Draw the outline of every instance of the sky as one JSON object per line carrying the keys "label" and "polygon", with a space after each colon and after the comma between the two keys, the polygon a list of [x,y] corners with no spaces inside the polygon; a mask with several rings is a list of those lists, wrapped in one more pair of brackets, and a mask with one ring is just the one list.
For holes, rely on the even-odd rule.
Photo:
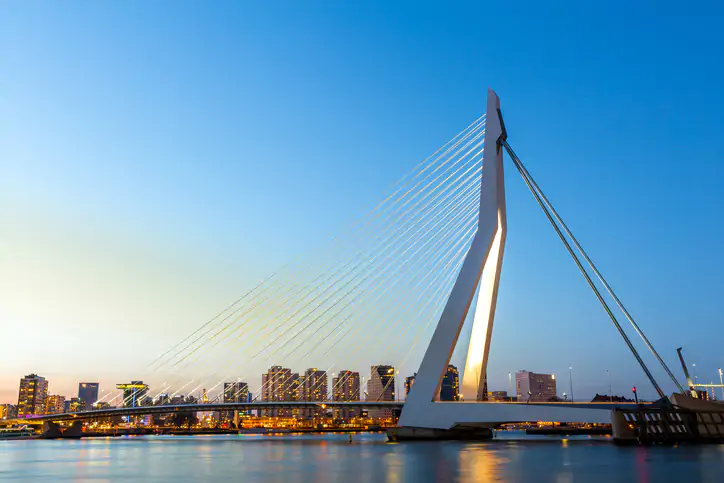
{"label": "sky", "polygon": [[[724,7],[712,1],[687,10],[677,1],[635,6],[628,2],[478,2],[437,5],[426,2],[66,2],[59,4],[29,1],[0,5],[0,403],[16,402],[19,377],[34,371],[49,378],[51,393],[73,395],[80,380],[99,380],[102,387],[143,377],[149,363],[288,260],[320,243],[354,215],[374,205],[386,188],[484,112],[488,86],[499,94],[510,142],[669,365],[682,378],[675,351],[678,346],[706,383],[724,363],[722,268],[724,149],[724,43],[719,32]],[[509,163],[507,167],[508,234],[489,371],[491,388],[507,389],[508,372],[525,369],[571,377],[582,396],[608,390],[607,370],[615,393],[629,395],[632,384],[653,398],[653,391]],[[648,357],[654,374],[668,393],[674,387]]]}

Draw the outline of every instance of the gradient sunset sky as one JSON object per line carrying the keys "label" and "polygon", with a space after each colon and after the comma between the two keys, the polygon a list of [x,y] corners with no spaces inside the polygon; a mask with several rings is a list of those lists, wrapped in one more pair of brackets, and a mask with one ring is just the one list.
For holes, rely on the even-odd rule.
{"label": "gradient sunset sky", "polygon": [[[707,383],[724,363],[723,230],[724,210],[724,42],[721,35],[722,3],[705,1],[692,10],[672,1],[641,9],[630,2],[474,2],[433,6],[426,2],[25,2],[3,3],[0,14],[0,403],[16,403],[19,378],[34,371],[50,379],[50,392],[73,396],[79,380],[98,380],[107,391],[114,383],[143,378],[149,363],[273,270],[335,231],[355,213],[374,204],[388,186],[484,112],[487,87],[498,91],[511,143],[672,368],[681,376],[675,352],[679,345]],[[508,389],[507,372],[522,369],[565,374],[571,364],[582,395],[607,391],[606,370],[610,370],[617,394],[639,384],[644,395],[654,395],[521,181],[507,163],[508,237],[489,373],[492,389]],[[674,388],[658,367],[654,372],[668,393]]]}

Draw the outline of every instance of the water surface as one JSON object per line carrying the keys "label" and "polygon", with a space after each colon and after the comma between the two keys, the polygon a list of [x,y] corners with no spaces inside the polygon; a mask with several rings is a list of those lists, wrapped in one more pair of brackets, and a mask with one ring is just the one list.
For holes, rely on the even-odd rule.
{"label": "water surface", "polygon": [[411,442],[392,444],[382,434],[356,434],[351,444],[345,434],[268,436],[264,435],[192,436],[155,436],[64,440],[0,441],[0,481],[55,482],[188,482],[225,481],[298,483],[305,482],[481,482],[490,481],[513,482],[658,482],[675,481],[724,483],[724,445],[663,447],[617,447],[604,440],[583,437],[564,440],[546,437],[511,440],[515,435],[502,433],[502,438],[487,442]]}

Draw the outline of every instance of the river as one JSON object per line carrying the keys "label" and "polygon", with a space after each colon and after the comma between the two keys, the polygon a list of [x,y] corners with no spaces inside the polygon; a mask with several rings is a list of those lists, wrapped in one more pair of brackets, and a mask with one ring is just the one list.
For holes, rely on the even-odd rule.
{"label": "river", "polygon": [[298,435],[154,436],[65,440],[0,441],[0,481],[47,482],[188,482],[225,481],[282,483],[383,482],[552,482],[561,483],[584,482],[703,482],[720,483],[724,481],[724,445],[663,447],[616,447],[604,439],[581,437],[566,439],[547,437],[526,437],[522,434],[500,433],[496,440],[484,442],[425,442],[387,443],[383,434],[355,434],[351,443],[346,434]]}

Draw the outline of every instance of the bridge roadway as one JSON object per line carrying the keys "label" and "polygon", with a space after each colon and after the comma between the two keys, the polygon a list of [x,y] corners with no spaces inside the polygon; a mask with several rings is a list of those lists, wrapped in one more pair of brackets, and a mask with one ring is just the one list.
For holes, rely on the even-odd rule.
{"label": "bridge roadway", "polygon": [[[70,413],[65,413],[33,416],[17,420],[17,422],[69,421],[86,420],[116,416],[131,416],[161,414],[167,414],[175,412],[189,412],[232,411],[238,410],[243,411],[259,409],[293,409],[321,407],[343,409],[347,408],[390,409],[401,409],[405,403],[401,401],[353,401],[349,402],[333,401],[282,401],[278,402],[222,403],[206,403],[112,408]],[[617,408],[633,409],[637,407],[636,403],[578,402],[488,402],[461,401],[457,402],[439,402],[435,404],[466,405],[470,404],[518,406],[559,407],[585,409],[606,409],[611,410]],[[500,421],[500,423],[513,422],[518,421]]]}

